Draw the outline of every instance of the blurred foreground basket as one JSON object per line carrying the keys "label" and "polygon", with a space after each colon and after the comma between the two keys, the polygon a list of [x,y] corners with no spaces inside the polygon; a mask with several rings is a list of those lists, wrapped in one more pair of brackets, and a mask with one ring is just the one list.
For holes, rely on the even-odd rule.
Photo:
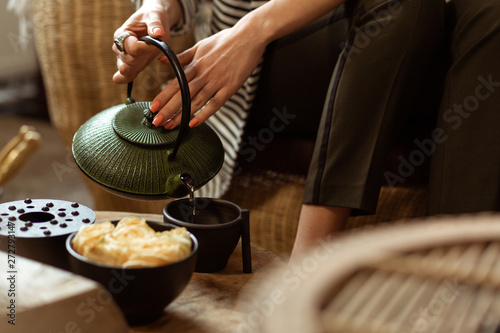
{"label": "blurred foreground basket", "polygon": [[[284,265],[257,281],[263,286],[257,296],[251,300],[244,298],[240,304],[248,314],[247,328],[254,328],[258,332],[299,332],[303,333],[354,332],[368,333],[445,332],[475,333],[498,332],[500,321],[500,215],[480,214],[478,215],[449,216],[424,220],[408,224],[388,225],[352,233],[337,240],[325,241],[291,266]],[[255,325],[256,305],[269,304],[272,297],[274,309],[261,319],[262,325]]]}

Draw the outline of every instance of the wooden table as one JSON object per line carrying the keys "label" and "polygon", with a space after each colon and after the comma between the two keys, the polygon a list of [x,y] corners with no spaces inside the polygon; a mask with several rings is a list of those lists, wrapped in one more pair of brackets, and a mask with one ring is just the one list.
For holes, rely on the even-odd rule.
{"label": "wooden table", "polygon": [[[215,273],[194,273],[189,284],[181,295],[166,308],[164,317],[151,325],[133,328],[131,332],[205,332],[209,333],[224,332],[234,332],[243,319],[243,314],[234,309],[239,292],[259,269],[275,260],[276,256],[271,252],[252,244],[252,254],[253,274],[246,274],[242,272],[242,258],[240,243],[230,258],[227,266],[223,271]],[[130,216],[130,213],[102,212],[96,212],[96,218],[97,222]],[[163,221],[162,215],[153,214],[140,214],[145,218],[152,221]]]}
{"label": "wooden table", "polygon": [[[0,327],[0,332],[18,332],[37,327],[40,332],[103,332],[109,333],[118,332],[153,332],[212,333],[235,332],[244,319],[244,315],[235,308],[241,290],[245,287],[245,296],[251,288],[249,282],[263,267],[279,259],[271,252],[252,244],[252,254],[253,274],[242,273],[241,246],[237,246],[225,269],[216,273],[194,273],[184,292],[165,309],[165,315],[157,321],[146,326],[128,327],[115,304],[104,297],[103,288],[96,283],[65,271],[30,260],[19,260],[20,266],[17,273],[16,318],[16,326],[9,325],[5,317],[6,306],[10,300],[3,291],[0,295],[0,305],[2,309]],[[135,214],[113,212],[96,212],[97,222],[118,219]],[[5,265],[8,255],[4,252],[0,252],[0,268],[3,275],[7,272]],[[138,216],[154,221],[162,221],[162,216],[154,214],[138,214]],[[8,281],[1,275],[0,290],[6,290]]]}

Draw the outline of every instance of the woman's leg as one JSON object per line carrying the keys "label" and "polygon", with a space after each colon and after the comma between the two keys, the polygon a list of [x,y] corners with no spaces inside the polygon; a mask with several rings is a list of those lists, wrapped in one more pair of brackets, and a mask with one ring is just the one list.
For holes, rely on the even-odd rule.
{"label": "woman's leg", "polygon": [[351,213],[351,209],[340,207],[333,207],[314,205],[309,205],[306,204],[302,205],[296,239],[291,254],[291,261],[309,248],[314,246],[318,240],[324,238],[325,236],[332,235],[339,231],[347,221]]}
{"label": "woman's leg", "polygon": [[373,213],[376,208],[384,166],[390,146],[410,113],[417,98],[422,98],[418,93],[427,69],[440,56],[444,32],[444,2],[433,0],[403,0],[399,1],[362,0],[350,2],[353,6],[352,29],[333,75],[319,130],[314,154],[307,180],[303,206],[304,212],[301,216],[293,255],[296,256],[304,248],[303,244],[312,244],[317,238],[341,229],[352,209],[353,213]]}
{"label": "woman's leg", "polygon": [[443,133],[437,141],[432,161],[430,177],[429,214],[445,214],[468,213],[483,211],[500,210],[500,140],[498,133],[500,126],[500,37],[500,2],[496,0],[453,0],[453,9],[454,25],[451,35],[450,54],[451,65],[447,74],[444,95],[436,129]]}

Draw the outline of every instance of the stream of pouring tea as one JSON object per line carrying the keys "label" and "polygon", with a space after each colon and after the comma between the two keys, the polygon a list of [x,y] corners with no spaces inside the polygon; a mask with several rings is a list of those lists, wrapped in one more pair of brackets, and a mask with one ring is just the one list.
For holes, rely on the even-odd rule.
{"label": "stream of pouring tea", "polygon": [[192,209],[191,222],[194,222],[194,216],[197,214],[195,206],[194,188],[195,187],[190,187],[189,202],[191,209]]}
{"label": "stream of pouring tea", "polygon": [[182,174],[180,177],[181,180],[186,186],[189,190],[189,203],[192,213],[190,216],[190,222],[193,223],[194,221],[195,215],[197,214],[195,206],[195,202],[194,191],[195,193],[194,181],[192,177],[190,175],[186,174]]}

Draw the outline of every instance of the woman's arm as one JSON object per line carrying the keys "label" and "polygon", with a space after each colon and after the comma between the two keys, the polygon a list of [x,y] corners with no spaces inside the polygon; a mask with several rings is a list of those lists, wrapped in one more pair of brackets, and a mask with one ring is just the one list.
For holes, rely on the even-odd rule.
{"label": "woman's arm", "polygon": [[295,31],[337,7],[347,0],[312,0],[308,1],[294,0],[272,0],[244,17],[235,26],[235,28],[242,29],[246,29],[257,33],[256,37],[263,39],[268,44],[273,41],[290,33]]}
{"label": "woman's arm", "polygon": [[[192,112],[197,111],[209,101],[205,108],[192,119],[190,126],[194,127],[203,122],[218,110],[242,85],[256,67],[269,43],[298,29],[311,22],[340,5],[346,0],[272,0],[243,17],[234,27],[222,31],[199,42],[193,47],[179,55],[179,61],[185,68],[186,76],[188,80],[192,99]],[[177,126],[180,122],[180,115],[170,119],[181,106],[181,98],[177,82],[175,79],[155,98],[150,110],[157,113],[154,124],[168,129]]]}

